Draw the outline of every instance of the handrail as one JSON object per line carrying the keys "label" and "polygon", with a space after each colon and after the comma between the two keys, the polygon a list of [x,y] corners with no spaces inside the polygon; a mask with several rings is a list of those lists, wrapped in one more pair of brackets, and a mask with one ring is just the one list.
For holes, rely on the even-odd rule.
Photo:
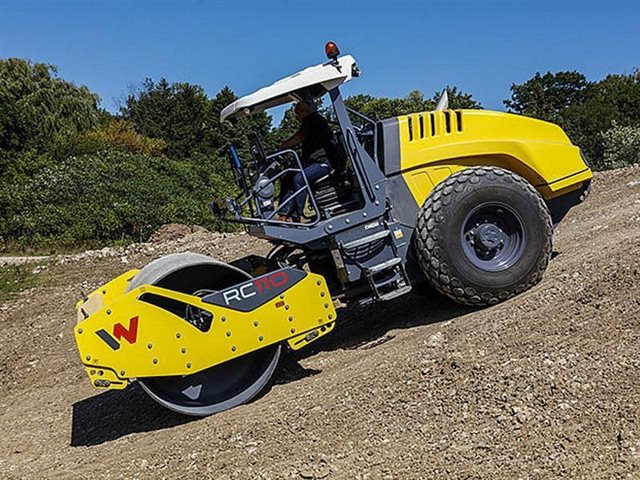
{"label": "handrail", "polygon": [[359,176],[362,180],[363,185],[372,202],[375,198],[375,194],[371,185],[368,177],[364,171],[361,163],[362,159],[358,150],[356,143],[357,143],[357,139],[354,138],[355,134],[350,127],[347,131],[347,139],[348,147],[352,156],[353,162],[355,166]]}
{"label": "handrail", "polygon": [[372,119],[357,111],[345,105],[345,107],[347,111],[352,113],[362,119],[374,125],[374,127],[376,123],[377,122]]}
{"label": "handrail", "polygon": [[379,164],[378,157],[378,136],[377,121],[372,119],[361,113],[345,105],[345,109],[356,116],[369,123],[370,123],[373,129],[373,159],[377,165]]}
{"label": "handrail", "polygon": [[[265,224],[293,226],[301,226],[309,228],[315,226],[320,220],[319,208],[312,190],[299,157],[295,151],[290,149],[286,149],[266,156],[266,160],[274,159],[280,156],[293,155],[298,168],[287,168],[279,172],[258,188],[252,187],[251,192],[238,205],[238,209],[234,212],[235,218],[226,220],[247,224]],[[258,193],[268,186],[273,184],[287,173],[301,173],[304,181],[305,185],[290,195],[266,218],[246,217],[239,212],[248,204],[253,214],[253,203],[261,214],[259,203],[255,200]],[[309,191],[309,198],[313,208],[316,213],[313,221],[308,223],[296,222],[286,222],[273,219],[282,209],[298,195],[305,191]],[[252,199],[254,202],[250,203]]]}

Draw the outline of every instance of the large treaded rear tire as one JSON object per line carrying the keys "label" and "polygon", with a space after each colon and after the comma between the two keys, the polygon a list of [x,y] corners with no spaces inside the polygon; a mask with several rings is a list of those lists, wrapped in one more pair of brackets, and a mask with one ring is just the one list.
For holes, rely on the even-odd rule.
{"label": "large treaded rear tire", "polygon": [[453,174],[438,185],[428,197],[419,214],[415,243],[420,266],[430,282],[436,289],[458,303],[475,306],[491,305],[508,299],[532,287],[541,280],[551,256],[553,228],[548,208],[539,194],[526,180],[514,173],[497,167],[472,167]]}

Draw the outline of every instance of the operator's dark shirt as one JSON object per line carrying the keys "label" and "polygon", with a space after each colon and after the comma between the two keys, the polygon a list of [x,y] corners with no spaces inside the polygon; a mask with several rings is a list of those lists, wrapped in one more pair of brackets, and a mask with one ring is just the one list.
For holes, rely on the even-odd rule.
{"label": "operator's dark shirt", "polygon": [[[303,134],[304,139],[302,143],[302,162],[305,166],[315,162],[326,163],[331,163],[332,158],[335,158],[335,150],[334,135],[326,119],[317,112],[313,112],[303,119],[299,132]],[[321,157],[323,160],[310,159],[311,155],[319,149],[324,149],[326,153],[326,159]]]}

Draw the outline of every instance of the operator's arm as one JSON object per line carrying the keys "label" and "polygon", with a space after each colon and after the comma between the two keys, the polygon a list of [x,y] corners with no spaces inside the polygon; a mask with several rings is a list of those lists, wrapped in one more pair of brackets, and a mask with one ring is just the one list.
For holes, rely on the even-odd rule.
{"label": "operator's arm", "polygon": [[288,149],[296,147],[304,141],[305,137],[304,133],[300,130],[283,142],[280,146],[280,150]]}

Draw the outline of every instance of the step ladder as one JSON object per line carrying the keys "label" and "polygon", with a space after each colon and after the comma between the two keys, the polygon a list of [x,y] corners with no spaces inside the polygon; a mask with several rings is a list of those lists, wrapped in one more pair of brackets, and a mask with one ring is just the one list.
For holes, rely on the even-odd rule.
{"label": "step ladder", "polygon": [[[401,257],[399,256],[397,248],[389,227],[385,221],[384,229],[367,236],[346,243],[338,244],[343,256],[350,259],[360,267],[369,284],[371,291],[371,296],[360,301],[361,306],[380,301],[389,300],[408,293],[412,288]],[[356,249],[372,245],[378,242],[384,242],[387,254],[382,262],[371,265],[366,265],[357,261],[351,253]]]}

